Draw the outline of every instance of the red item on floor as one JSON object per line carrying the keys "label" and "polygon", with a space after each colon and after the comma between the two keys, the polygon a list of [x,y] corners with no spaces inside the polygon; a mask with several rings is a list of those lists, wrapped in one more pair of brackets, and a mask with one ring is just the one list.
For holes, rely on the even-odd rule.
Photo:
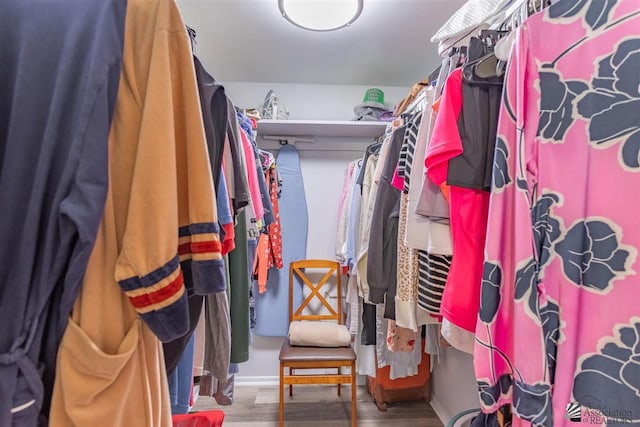
{"label": "red item on floor", "polygon": [[204,411],[188,414],[180,414],[172,416],[173,427],[221,427],[223,424],[224,416],[224,412],[220,410],[213,410],[211,411]]}

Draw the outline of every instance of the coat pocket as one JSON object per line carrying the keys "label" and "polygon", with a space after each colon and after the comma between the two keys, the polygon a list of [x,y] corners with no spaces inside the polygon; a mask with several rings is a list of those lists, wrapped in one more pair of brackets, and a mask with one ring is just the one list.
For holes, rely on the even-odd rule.
{"label": "coat pocket", "polygon": [[74,408],[79,408],[98,405],[105,400],[116,398],[118,393],[122,397],[121,387],[129,388],[133,384],[125,385],[118,381],[119,376],[132,359],[139,346],[141,331],[140,319],[135,321],[125,336],[116,352],[112,354],[106,353],[72,320],[70,319],[58,353],[58,378],[67,410]]}

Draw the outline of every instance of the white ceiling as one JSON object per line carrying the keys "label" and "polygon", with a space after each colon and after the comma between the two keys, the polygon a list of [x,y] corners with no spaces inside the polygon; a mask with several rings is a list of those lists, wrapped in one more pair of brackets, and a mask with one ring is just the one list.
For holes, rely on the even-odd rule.
{"label": "white ceiling", "polygon": [[434,45],[428,40],[465,1],[461,0],[364,0],[364,10],[358,20],[349,27],[337,31],[321,33],[303,30],[292,25],[280,15],[276,0],[177,0],[186,24],[197,31],[196,53],[206,65],[209,72],[221,81],[338,84],[357,85],[408,86],[430,74],[440,62]]}

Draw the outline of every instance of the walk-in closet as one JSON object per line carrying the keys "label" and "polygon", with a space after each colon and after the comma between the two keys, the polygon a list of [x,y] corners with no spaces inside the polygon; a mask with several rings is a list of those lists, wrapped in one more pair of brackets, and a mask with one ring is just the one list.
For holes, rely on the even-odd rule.
{"label": "walk-in closet", "polygon": [[0,427],[518,427],[572,427],[640,425],[640,0],[0,0],[0,327]]}

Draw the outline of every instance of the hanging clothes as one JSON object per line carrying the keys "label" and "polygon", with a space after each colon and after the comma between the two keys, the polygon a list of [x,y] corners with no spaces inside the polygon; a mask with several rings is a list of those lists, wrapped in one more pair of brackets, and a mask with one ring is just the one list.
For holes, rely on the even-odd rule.
{"label": "hanging clothes", "polygon": [[348,316],[346,324],[352,335],[357,335],[360,327],[359,311],[360,301],[358,290],[357,272],[355,266],[357,254],[357,243],[360,238],[359,234],[360,226],[360,218],[362,206],[362,196],[357,182],[361,169],[362,160],[355,162],[354,169],[351,177],[350,188],[348,192],[348,198],[346,202],[349,206],[349,216],[347,219],[346,237],[344,259],[348,276],[346,302],[348,306]]}
{"label": "hanging clothes", "polygon": [[[638,212],[640,208],[639,92],[640,46],[640,7],[636,1],[590,2],[564,0],[529,18],[518,31],[507,74],[495,156],[485,263],[474,361],[483,410],[491,413],[504,404],[513,404],[513,425],[553,425],[557,427],[592,424],[640,424],[640,401],[638,376],[640,277]],[[576,423],[564,417],[567,405],[581,409]]]}
{"label": "hanging clothes", "polygon": [[[261,193],[261,187],[259,183],[257,166],[253,148],[248,136],[243,129],[239,129],[238,131],[244,152],[244,156],[246,163],[246,170],[252,206],[253,206],[253,216],[249,219],[253,222],[261,222],[264,216],[264,210]],[[262,228],[261,225],[257,225],[258,230]]]}
{"label": "hanging clothes", "polygon": [[227,292],[207,296],[205,302],[205,350],[203,367],[204,371],[200,379],[200,387],[199,392],[200,396],[212,396],[219,405],[230,405],[233,399],[234,383],[234,376],[231,372],[230,366],[231,352],[231,319],[229,307],[229,299],[231,295],[231,287],[228,255],[224,256],[225,264],[225,270],[227,281]]}
{"label": "hanging clothes", "polygon": [[257,247],[255,260],[252,267],[253,276],[257,277],[258,291],[261,294],[267,290],[268,272],[271,268],[283,269],[281,224],[280,220],[278,196],[278,185],[275,168],[270,167],[266,172],[266,178],[270,186],[270,202],[272,207],[274,222],[268,227],[268,231],[260,235]]}
{"label": "hanging clothes", "polygon": [[187,414],[191,407],[192,385],[192,378],[194,362],[194,335],[191,334],[175,367],[168,373],[168,384],[172,415],[181,414]]}
{"label": "hanging clothes", "polygon": [[[378,369],[390,366],[389,375],[390,379],[402,378],[418,374],[418,366],[422,358],[422,347],[419,342],[420,336],[412,331],[401,328],[403,339],[395,339],[398,328],[390,324],[392,321],[384,317],[385,308],[384,304],[376,304],[377,340],[375,348],[376,356],[376,365]],[[402,346],[399,344],[411,344],[404,347],[410,351],[396,351]],[[374,372],[372,376],[376,376],[378,372]],[[393,334],[389,334],[390,330]]]}
{"label": "hanging clothes", "polygon": [[367,158],[366,165],[362,165],[365,170],[363,179],[361,205],[358,238],[356,249],[357,256],[355,266],[357,277],[357,281],[359,296],[367,302],[369,299],[369,286],[367,276],[368,255],[371,221],[375,199],[377,192],[377,185],[374,179],[374,172],[377,167],[379,156],[371,153]]}
{"label": "hanging clothes", "polygon": [[186,284],[191,292],[207,292],[224,286],[225,279],[218,235],[215,200],[189,39],[175,2],[128,0],[122,65],[127,72],[122,75],[109,140],[109,185],[104,212],[79,296],[76,301],[58,353],[56,377],[50,415],[50,426],[130,426],[133,420],[140,426],[171,426],[171,418],[166,373],[160,340],[169,341],[186,333],[189,327]]}
{"label": "hanging clothes", "polygon": [[400,183],[400,210],[398,226],[397,253],[397,278],[398,284],[395,298],[396,312],[396,322],[397,326],[417,331],[419,325],[426,323],[426,315],[419,316],[417,308],[419,273],[419,252],[405,244],[405,237],[409,213],[409,200],[408,195],[410,184],[411,165],[413,161],[418,134],[423,117],[422,111],[417,111],[407,122],[407,128],[397,170]]}
{"label": "hanging clothes", "polygon": [[231,363],[237,363],[246,362],[249,358],[249,284],[250,284],[248,267],[248,228],[247,224],[248,222],[246,210],[241,210],[237,217],[235,248],[228,256],[229,260],[230,284],[230,309],[232,330],[231,331]]}
{"label": "hanging clothes", "polygon": [[233,203],[233,209],[236,213],[241,209],[249,205],[251,199],[248,181],[247,169],[242,141],[239,135],[237,118],[233,104],[230,99],[227,99],[227,128],[225,144],[223,152],[223,161],[225,165],[224,171],[230,197]]}
{"label": "hanging clothes", "polygon": [[[407,247],[417,250],[418,258],[418,280],[417,299],[416,303],[418,308],[416,315],[419,324],[438,322],[442,295],[450,267],[452,250],[451,233],[449,222],[449,206],[439,188],[428,179],[425,179],[425,170],[424,159],[430,137],[435,124],[436,110],[434,104],[435,88],[429,88],[425,95],[425,107],[416,139],[414,156],[409,175],[405,173],[403,189],[408,185],[406,230],[401,237]],[[429,206],[427,211],[438,215],[424,216],[418,213],[419,202],[425,188],[434,191],[434,196],[429,199],[431,203],[436,202],[436,207]]]}
{"label": "hanging clothes", "polygon": [[243,140],[246,144],[246,156],[252,158],[247,161],[251,164],[252,171],[255,169],[255,179],[250,171],[250,182],[254,180],[253,186],[257,185],[257,190],[250,186],[252,198],[259,198],[260,205],[258,209],[256,221],[258,231],[263,231],[264,227],[271,225],[274,222],[273,209],[270,198],[269,189],[266,182],[263,168],[255,140],[255,134],[253,131],[253,124],[251,119],[241,112],[237,112],[237,116],[241,131],[244,135]]}
{"label": "hanging clothes", "polygon": [[352,182],[352,176],[357,162],[350,162],[345,172],[345,176],[343,186],[338,204],[337,224],[337,231],[335,245],[335,256],[337,261],[342,265],[346,265],[346,251],[347,229],[349,223],[350,207],[349,201],[351,200]]}
{"label": "hanging clothes", "polygon": [[86,268],[104,206],[108,181],[107,142],[118,90],[122,56],[126,2],[90,0],[77,4],[47,2],[37,6],[21,1],[3,2],[0,24],[0,128],[0,230],[4,243],[0,248],[3,261],[0,265],[0,307],[2,330],[0,334],[0,426],[37,425],[40,412],[42,421],[46,423],[53,385],[57,350]]}
{"label": "hanging clothes", "polygon": [[[474,331],[479,307],[479,288],[482,276],[483,249],[487,222],[489,193],[481,190],[450,186],[451,224],[453,247],[453,256],[447,282],[442,295],[441,314],[452,323],[468,331]],[[425,161],[428,177],[438,186],[446,183],[450,160],[463,153],[463,145],[458,125],[463,105],[462,94],[462,70],[458,69],[451,74],[446,83]],[[467,116],[467,120],[474,120]]]}
{"label": "hanging clothes", "polygon": [[[233,224],[226,187],[226,181],[221,171],[227,121],[227,99],[222,86],[218,85],[215,81],[206,71],[198,59],[194,56],[194,64],[208,151],[214,186],[217,190],[216,204],[218,217],[218,225],[222,227],[221,234],[229,231],[229,224]],[[197,326],[203,307],[205,295],[193,292],[188,294],[189,324],[189,329],[187,333],[169,342],[164,343],[163,348],[166,369],[169,376],[175,378],[174,372],[178,364],[183,358],[183,352],[191,340],[192,335]],[[191,383],[191,372],[182,361],[183,367],[180,374],[187,377]],[[218,288],[216,293],[225,293],[226,281]],[[232,227],[230,235],[222,238],[227,241],[234,236]],[[220,253],[225,253],[224,248],[229,244],[225,245],[223,240]],[[186,378],[176,378],[182,384],[186,383]]]}
{"label": "hanging clothes", "polygon": [[406,128],[406,125],[396,129],[391,140],[378,186],[371,222],[366,276],[369,284],[369,301],[373,303],[385,303],[385,295],[388,295],[389,304],[394,306],[386,311],[390,318],[395,318],[395,304],[392,300],[395,296],[395,287],[397,283],[397,221],[399,213],[399,191],[392,186],[390,182],[394,172],[402,145]]}
{"label": "hanging clothes", "polygon": [[[219,178],[217,189],[217,207],[222,237],[222,247],[221,251],[222,255],[226,255],[235,248],[235,226],[233,213],[225,173],[221,172]],[[223,170],[224,168],[224,161],[223,163]]]}
{"label": "hanging clothes", "polygon": [[208,150],[215,188],[218,188],[220,178],[224,148],[225,140],[225,134],[227,130],[227,98],[224,87],[217,82],[207,71],[199,59],[194,56],[194,66],[196,75],[205,131],[208,145]]}

